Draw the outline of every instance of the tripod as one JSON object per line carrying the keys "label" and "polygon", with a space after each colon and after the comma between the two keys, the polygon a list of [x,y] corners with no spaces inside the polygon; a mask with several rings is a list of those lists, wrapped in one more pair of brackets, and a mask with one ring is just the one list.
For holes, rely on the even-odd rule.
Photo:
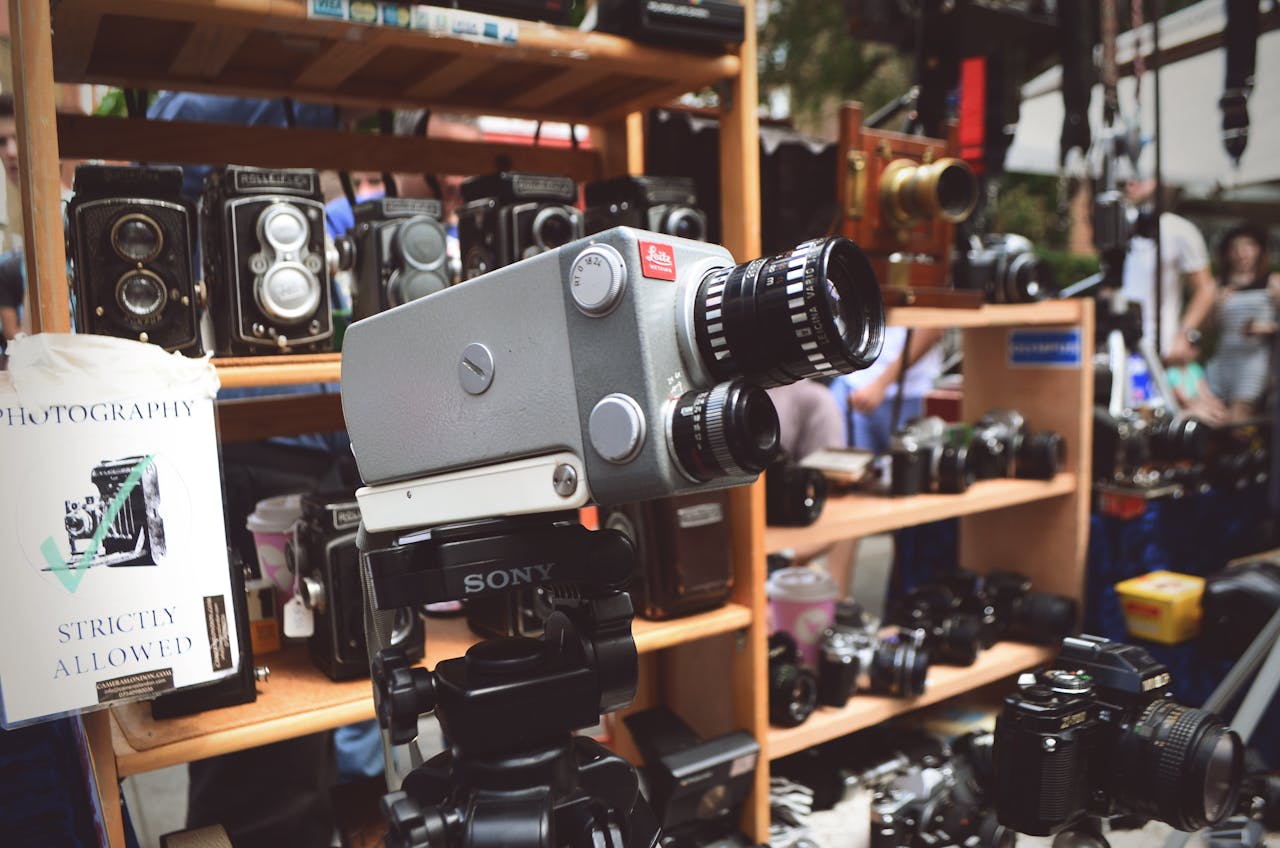
{"label": "tripod", "polygon": [[[551,594],[553,607],[541,638],[498,638],[477,643],[461,658],[441,661],[433,671],[412,667],[399,650],[378,650],[371,666],[379,721],[395,745],[413,741],[420,713],[434,711],[451,748],[410,771],[400,789],[383,797],[383,812],[389,823],[388,847],[450,846],[461,848],[652,848],[659,838],[658,822],[641,796],[635,768],[593,740],[572,733],[597,723],[601,714],[630,704],[636,691],[638,662],[631,626],[633,611],[629,596],[621,590],[634,570],[635,551],[622,534],[611,530],[590,531],[578,524],[573,511],[445,525],[402,539],[360,533],[368,611],[538,587]],[[380,623],[373,621],[370,644],[372,654]]]}

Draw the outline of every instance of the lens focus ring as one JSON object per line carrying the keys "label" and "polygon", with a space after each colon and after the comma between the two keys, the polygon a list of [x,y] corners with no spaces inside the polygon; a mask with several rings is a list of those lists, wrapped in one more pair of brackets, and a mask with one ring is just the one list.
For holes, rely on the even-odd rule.
{"label": "lens focus ring", "polygon": [[878,283],[864,253],[849,240],[837,237],[806,242],[788,252],[708,273],[697,290],[694,312],[694,333],[701,360],[718,381],[741,377],[762,385],[784,385],[803,378],[844,373],[867,367],[879,354],[883,341],[884,315]]}
{"label": "lens focus ring", "polygon": [[748,476],[757,474],[776,458],[779,448],[779,428],[776,410],[767,394],[761,389],[740,380],[718,385],[709,390],[688,392],[673,403],[668,421],[668,447],[683,473],[695,482],[705,482],[725,476]]}

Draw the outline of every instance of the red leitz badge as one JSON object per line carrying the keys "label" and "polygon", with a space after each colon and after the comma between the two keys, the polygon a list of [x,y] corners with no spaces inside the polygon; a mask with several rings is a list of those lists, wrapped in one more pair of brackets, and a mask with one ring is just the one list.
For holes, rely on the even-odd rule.
{"label": "red leitz badge", "polygon": [[643,275],[648,278],[671,281],[676,280],[676,266],[673,248],[667,245],[652,242],[640,241],[639,248]]}

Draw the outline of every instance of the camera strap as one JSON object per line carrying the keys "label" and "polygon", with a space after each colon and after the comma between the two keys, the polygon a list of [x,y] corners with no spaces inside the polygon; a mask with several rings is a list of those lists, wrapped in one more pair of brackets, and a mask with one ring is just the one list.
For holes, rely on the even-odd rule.
{"label": "camera strap", "polygon": [[912,328],[908,328],[905,335],[902,352],[899,359],[899,370],[896,383],[897,391],[892,403],[890,434],[897,432],[899,430],[906,376],[909,366],[907,361],[914,332]]}
{"label": "camera strap", "polygon": [[1092,51],[1095,23],[1092,16],[1094,4],[1065,2],[1058,5],[1059,47],[1062,64],[1062,89],[1065,114],[1060,137],[1060,165],[1065,163],[1071,150],[1078,149],[1082,155],[1087,153],[1091,145],[1091,137],[1088,114],[1093,78]]}
{"label": "camera strap", "polygon": [[1256,0],[1226,0],[1227,19],[1225,33],[1226,70],[1224,92],[1218,104],[1222,113],[1222,140],[1224,147],[1237,166],[1247,146],[1249,129],[1249,117],[1247,109],[1247,100],[1254,84],[1257,42],[1259,30],[1259,8]]}

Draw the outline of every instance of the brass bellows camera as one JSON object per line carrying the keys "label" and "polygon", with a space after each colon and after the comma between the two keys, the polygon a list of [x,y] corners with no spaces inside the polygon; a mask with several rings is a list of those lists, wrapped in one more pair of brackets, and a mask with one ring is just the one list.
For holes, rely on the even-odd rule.
{"label": "brass bellows camera", "polygon": [[936,218],[949,223],[956,223],[967,219],[977,204],[977,182],[970,166],[962,160],[952,157],[945,157],[928,163],[917,162],[911,159],[895,159],[882,169],[879,181],[879,193],[882,212],[896,224],[905,225]]}

